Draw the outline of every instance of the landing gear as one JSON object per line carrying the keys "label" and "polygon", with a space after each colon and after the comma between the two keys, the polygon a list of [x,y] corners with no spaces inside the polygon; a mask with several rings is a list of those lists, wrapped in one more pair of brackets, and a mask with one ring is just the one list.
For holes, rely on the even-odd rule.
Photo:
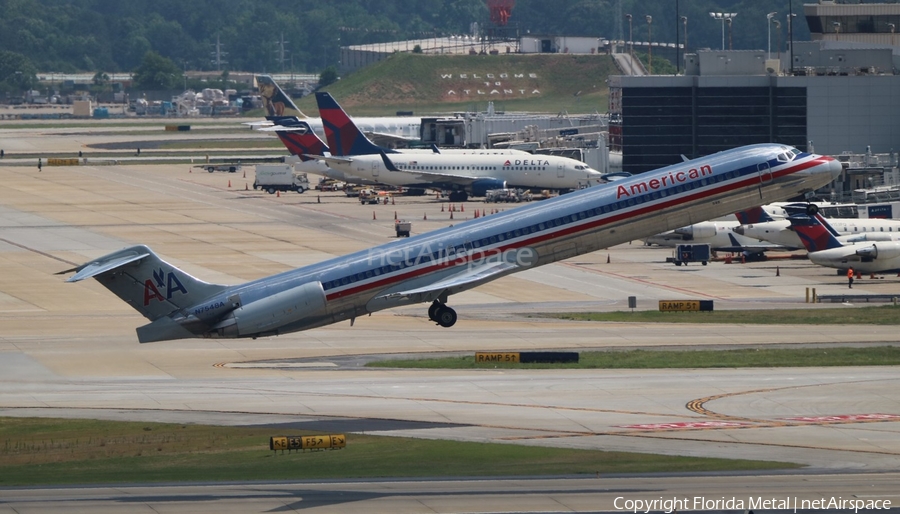
{"label": "landing gear", "polygon": [[463,191],[452,191],[449,195],[449,200],[453,202],[463,202],[467,200],[468,196],[467,192]]}
{"label": "landing gear", "polygon": [[434,301],[428,310],[429,319],[433,320],[442,327],[448,328],[454,325],[457,320],[457,314],[455,310],[444,304]]}

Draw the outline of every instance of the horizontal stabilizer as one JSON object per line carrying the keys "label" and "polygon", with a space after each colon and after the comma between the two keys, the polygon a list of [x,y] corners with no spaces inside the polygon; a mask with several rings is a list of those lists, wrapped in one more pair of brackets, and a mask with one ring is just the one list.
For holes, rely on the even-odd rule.
{"label": "horizontal stabilizer", "polygon": [[171,317],[166,316],[157,319],[146,325],[137,328],[136,332],[140,343],[145,343],[188,338],[198,337],[197,335],[189,331],[185,327],[174,321]]}
{"label": "horizontal stabilizer", "polygon": [[151,254],[141,250],[141,247],[133,247],[116,253],[109,255],[74,268],[56,273],[59,274],[66,274],[74,271],[76,274],[69,278],[66,282],[77,282],[118,268],[147,257]]}
{"label": "horizontal stabilizer", "polygon": [[312,159],[321,160],[325,160],[326,164],[330,163],[341,164],[349,164],[353,162],[352,158],[341,157],[333,156],[318,155],[312,154],[304,154],[304,156]]}

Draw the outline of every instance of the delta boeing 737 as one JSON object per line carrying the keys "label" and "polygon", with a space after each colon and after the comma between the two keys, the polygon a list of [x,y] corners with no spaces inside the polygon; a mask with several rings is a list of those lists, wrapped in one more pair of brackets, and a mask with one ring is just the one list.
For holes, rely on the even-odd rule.
{"label": "delta boeing 737", "polygon": [[137,329],[138,341],[146,342],[198,337],[226,338],[271,336],[315,328],[406,304],[429,303],[429,317],[444,328],[455,324],[458,314],[447,304],[449,296],[516,272],[522,271],[711,218],[808,193],[834,180],[841,171],[840,163],[827,156],[808,154],[780,144],[759,144],[730,150],[478,219],[238,285],[214,285],[199,280],[157,257],[146,245],[127,247],[62,273],[75,272],[69,283],[93,277],[151,321]]}

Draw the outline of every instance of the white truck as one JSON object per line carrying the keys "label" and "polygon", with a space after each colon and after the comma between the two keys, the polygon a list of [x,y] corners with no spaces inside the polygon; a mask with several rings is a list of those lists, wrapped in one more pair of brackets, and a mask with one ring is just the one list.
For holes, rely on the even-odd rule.
{"label": "white truck", "polygon": [[291,164],[279,164],[265,165],[261,164],[256,166],[256,177],[253,186],[254,189],[262,189],[270,194],[274,194],[278,191],[294,191],[302,193],[311,188],[306,173],[296,172]]}

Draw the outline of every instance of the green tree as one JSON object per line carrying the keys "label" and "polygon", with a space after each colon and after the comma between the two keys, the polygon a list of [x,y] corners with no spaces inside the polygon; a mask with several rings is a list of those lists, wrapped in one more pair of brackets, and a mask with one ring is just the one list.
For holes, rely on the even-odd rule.
{"label": "green tree", "polygon": [[183,71],[171,60],[151,51],[146,53],[141,64],[134,72],[134,85],[135,89],[150,90],[175,89],[183,81]]}
{"label": "green tree", "polygon": [[36,70],[28,58],[22,54],[15,52],[0,50],[0,90],[8,93],[13,92],[20,93],[26,90],[31,89],[37,84]]}
{"label": "green tree", "polygon": [[334,83],[338,80],[338,75],[337,71],[334,66],[329,66],[321,72],[319,79],[319,88],[322,88]]}
{"label": "green tree", "polygon": [[97,71],[93,77],[92,81],[93,85],[90,89],[95,93],[106,93],[111,91],[112,89],[109,75],[102,71]]}

